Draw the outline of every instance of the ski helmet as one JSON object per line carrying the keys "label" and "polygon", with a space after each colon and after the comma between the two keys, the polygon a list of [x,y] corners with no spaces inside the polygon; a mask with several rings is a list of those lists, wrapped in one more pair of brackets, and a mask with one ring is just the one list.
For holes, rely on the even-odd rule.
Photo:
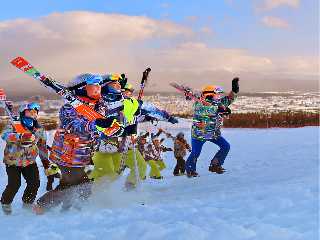
{"label": "ski helmet", "polygon": [[108,84],[113,82],[122,80],[122,75],[120,74],[112,73],[114,74],[110,74],[102,75],[103,83],[103,85]]}
{"label": "ski helmet", "polygon": [[123,90],[124,88],[124,91],[129,91],[133,92],[134,90],[133,86],[131,86],[133,85],[128,83],[124,86]]}
{"label": "ski helmet", "polygon": [[35,102],[31,102],[31,103],[21,105],[19,109],[20,115],[22,112],[23,114],[25,110],[36,110],[38,113],[40,110],[40,106],[39,104]]}
{"label": "ski helmet", "polygon": [[92,75],[90,76],[85,80],[87,85],[100,85],[100,84],[102,81],[103,80],[101,76],[99,75]]}
{"label": "ski helmet", "polygon": [[84,88],[87,85],[97,85],[101,84],[103,79],[101,75],[88,73],[84,73],[77,76],[69,82],[68,87],[69,90],[75,90]]}
{"label": "ski helmet", "polygon": [[203,96],[207,97],[209,96],[213,97],[222,96],[220,95],[224,93],[224,92],[223,88],[219,86],[211,85],[207,85],[209,86],[205,86],[202,90],[202,92]]}
{"label": "ski helmet", "polygon": [[183,132],[179,132],[176,137],[180,139],[183,139],[184,137],[184,133]]}
{"label": "ski helmet", "polygon": [[[102,76],[103,80],[103,90],[101,90],[105,93],[117,94],[121,93],[121,86],[120,81],[122,78],[123,77],[119,74],[107,74],[109,75],[104,75]],[[114,83],[118,83],[120,87],[119,88],[115,88],[115,87],[111,85]]]}

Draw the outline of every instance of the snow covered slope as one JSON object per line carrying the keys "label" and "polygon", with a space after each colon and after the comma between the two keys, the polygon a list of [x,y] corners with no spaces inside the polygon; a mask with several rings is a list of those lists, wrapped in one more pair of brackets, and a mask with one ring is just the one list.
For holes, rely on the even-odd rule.
{"label": "snow covered slope", "polygon": [[[213,154],[218,149],[214,145],[206,144],[198,161],[198,168],[201,178],[189,179],[183,176],[173,177],[172,172],[175,162],[172,153],[164,154],[167,168],[164,172],[165,180],[146,180],[138,190],[133,192],[122,192],[123,178],[114,184],[102,183],[94,187],[95,193],[86,207],[80,211],[74,210],[61,214],[58,209],[43,216],[36,216],[26,210],[21,209],[22,187],[14,202],[14,215],[4,217],[0,212],[0,239],[46,239],[50,240],[73,239],[137,239],[141,240],[166,239],[178,240],[195,239],[199,240],[206,239],[226,239],[293,240],[304,239],[309,240],[318,239],[319,217],[319,181],[318,177],[319,157],[319,129],[315,127],[294,129],[272,129],[264,130],[242,129],[224,129],[224,136],[231,142],[231,151],[224,165],[228,172],[222,175],[211,174],[206,170]],[[6,176],[3,164],[0,166],[0,186],[1,192],[6,185]],[[170,129],[169,125],[161,126],[174,133],[182,130],[189,137],[188,122],[180,128]],[[45,183],[43,180],[39,194],[44,192]],[[172,146],[171,140],[166,140],[165,145]]]}

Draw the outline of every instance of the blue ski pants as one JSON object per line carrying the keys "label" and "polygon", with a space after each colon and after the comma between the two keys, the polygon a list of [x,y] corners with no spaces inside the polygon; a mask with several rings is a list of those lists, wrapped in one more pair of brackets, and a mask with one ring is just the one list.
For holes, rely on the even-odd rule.
{"label": "blue ski pants", "polygon": [[[201,140],[193,138],[191,139],[192,145],[192,151],[188,158],[186,162],[186,170],[187,172],[196,171],[196,166],[197,160],[200,155],[203,145],[206,141]],[[213,164],[214,160],[219,162],[219,165],[223,165],[226,157],[230,149],[230,144],[221,136],[216,139],[207,140],[219,146],[220,147],[219,151],[215,154],[211,161],[211,164]]]}

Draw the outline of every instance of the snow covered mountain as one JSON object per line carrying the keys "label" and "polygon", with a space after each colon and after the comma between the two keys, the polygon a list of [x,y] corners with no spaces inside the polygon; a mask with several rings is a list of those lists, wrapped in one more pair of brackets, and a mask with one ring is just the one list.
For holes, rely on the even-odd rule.
{"label": "snow covered mountain", "polygon": [[[319,127],[306,127],[297,129],[269,129],[265,130],[245,129],[224,129],[224,135],[231,144],[231,150],[224,166],[228,171],[222,175],[210,174],[207,169],[213,153],[218,149],[210,143],[205,144],[203,152],[198,161],[198,170],[200,178],[189,179],[185,176],[173,177],[172,172],[175,162],[172,152],[164,154],[167,167],[164,171],[164,180],[146,179],[137,191],[129,192],[122,191],[123,178],[111,185],[106,182],[101,183],[94,187],[94,193],[88,204],[81,210],[72,210],[66,213],[60,213],[58,209],[39,217],[26,210],[21,209],[21,199],[24,183],[15,199],[13,216],[5,216],[0,212],[0,239],[56,240],[69,239],[105,239],[174,240],[251,239],[268,240],[272,239],[291,240],[309,240],[318,239],[319,229]],[[168,125],[160,125],[174,134],[182,130],[189,137],[189,122],[173,128]],[[0,191],[4,189],[7,180],[4,165],[0,165]],[[42,181],[40,195],[44,192],[45,180],[42,172]],[[164,145],[173,146],[171,140],[166,140]],[[150,130],[148,126],[144,126],[144,130]]]}

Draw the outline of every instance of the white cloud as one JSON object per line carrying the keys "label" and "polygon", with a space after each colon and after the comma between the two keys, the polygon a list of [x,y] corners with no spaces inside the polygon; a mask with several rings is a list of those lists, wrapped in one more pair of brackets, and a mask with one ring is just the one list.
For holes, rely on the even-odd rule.
{"label": "white cloud", "polygon": [[287,6],[293,8],[298,8],[300,3],[300,0],[264,0],[260,7],[260,9],[265,10],[269,10],[283,6]]}
{"label": "white cloud", "polygon": [[273,28],[289,28],[290,26],[288,22],[280,18],[271,16],[266,16],[262,18],[262,23],[267,26]]}
{"label": "white cloud", "polygon": [[[35,20],[27,19],[19,19],[11,21],[0,22],[0,55],[8,60],[16,55],[24,54],[27,57],[39,60],[44,67],[52,68],[56,71],[58,76],[65,78],[80,71],[100,71],[117,70],[124,66],[124,62],[133,61],[131,56],[137,54],[141,51],[141,55],[145,54],[147,48],[143,45],[148,41],[152,41],[156,42],[165,39],[168,41],[181,37],[187,38],[193,34],[189,28],[166,21],[158,21],[150,18],[139,16],[131,16],[116,14],[106,14],[90,12],[68,12],[64,13],[55,13]],[[129,63],[129,71],[131,66]]]}
{"label": "white cloud", "polygon": [[[114,14],[106,14],[90,12],[67,12],[65,13],[55,13],[35,20],[23,19],[0,22],[0,60],[1,84],[3,88],[18,89],[17,86],[24,91],[43,89],[38,83],[29,79],[10,65],[9,61],[17,55],[23,55],[42,71],[62,81],[66,81],[83,72],[94,72],[98,73],[115,72],[125,72],[132,81],[136,83],[145,67],[150,66],[152,70],[152,81],[159,83],[157,90],[169,90],[168,81],[182,81],[196,87],[214,79],[229,82],[233,75],[239,75],[252,80],[250,85],[247,80],[247,89],[256,88],[263,88],[260,79],[284,78],[293,76],[298,79],[301,77],[318,75],[317,60],[304,57],[289,58],[279,61],[275,58],[255,55],[248,50],[239,49],[213,48],[208,46],[202,42],[197,42],[193,40],[196,33],[184,26],[167,21],[160,21],[145,17]],[[205,33],[209,29],[202,29]]]}

